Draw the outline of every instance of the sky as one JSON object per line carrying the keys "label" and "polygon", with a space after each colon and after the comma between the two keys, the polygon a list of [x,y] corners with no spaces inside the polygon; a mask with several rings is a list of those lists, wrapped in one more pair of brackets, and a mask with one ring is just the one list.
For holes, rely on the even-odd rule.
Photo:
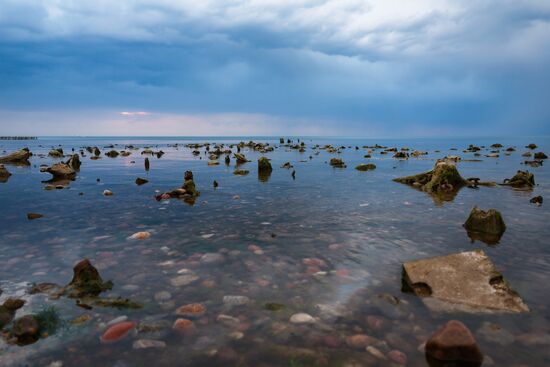
{"label": "sky", "polygon": [[190,0],[0,0],[0,135],[313,135],[382,137],[550,135],[550,0],[325,0]]}

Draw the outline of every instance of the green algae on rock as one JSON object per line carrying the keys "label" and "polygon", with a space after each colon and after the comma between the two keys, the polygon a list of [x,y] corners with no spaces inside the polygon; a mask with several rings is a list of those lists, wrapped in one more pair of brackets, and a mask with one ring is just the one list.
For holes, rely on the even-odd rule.
{"label": "green algae on rock", "polygon": [[185,191],[186,194],[191,196],[192,197],[196,197],[200,195],[200,193],[196,188],[193,178],[193,174],[192,171],[186,171],[184,175],[184,183],[182,187]]}
{"label": "green algae on rock", "polygon": [[459,190],[468,184],[468,181],[462,178],[457,169],[455,164],[446,160],[439,160],[435,165],[433,170],[415,175],[398,178],[395,178],[393,181],[409,185],[415,187],[436,197],[443,200],[443,201],[452,200]]}
{"label": "green algae on rock", "polygon": [[535,182],[534,175],[528,171],[524,171],[518,170],[516,174],[510,179],[505,179],[501,185],[510,186],[516,188],[524,188],[528,189],[535,186]]}
{"label": "green algae on rock", "polygon": [[73,269],[74,273],[73,278],[69,284],[65,286],[62,292],[70,298],[97,297],[102,292],[112,289],[113,285],[111,281],[104,282],[96,268],[91,263],[88,259],[84,259],[77,264]]}

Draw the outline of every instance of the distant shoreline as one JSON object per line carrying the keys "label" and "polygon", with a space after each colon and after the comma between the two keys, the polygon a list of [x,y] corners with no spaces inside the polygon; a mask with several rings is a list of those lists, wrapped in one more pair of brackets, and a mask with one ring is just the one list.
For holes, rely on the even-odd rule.
{"label": "distant shoreline", "polygon": [[23,136],[0,136],[0,140],[37,140],[38,138],[39,137]]}

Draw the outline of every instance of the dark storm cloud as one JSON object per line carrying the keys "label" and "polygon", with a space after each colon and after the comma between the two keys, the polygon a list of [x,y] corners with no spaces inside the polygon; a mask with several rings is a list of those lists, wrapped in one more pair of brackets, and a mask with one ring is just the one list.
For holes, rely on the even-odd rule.
{"label": "dark storm cloud", "polygon": [[[411,2],[383,1],[234,1],[226,2],[148,1],[48,1],[0,0],[0,107],[16,119],[15,111],[49,111],[78,110],[95,111],[147,110],[159,114],[214,114],[233,113],[275,117],[277,121],[299,121],[292,125],[298,134],[309,125],[337,123],[343,134],[369,132],[391,135],[407,134],[428,135],[435,133],[466,134],[548,133],[550,85],[550,4],[534,1],[483,1],[467,4],[456,1],[419,1]],[[60,117],[60,124],[71,124]]]}

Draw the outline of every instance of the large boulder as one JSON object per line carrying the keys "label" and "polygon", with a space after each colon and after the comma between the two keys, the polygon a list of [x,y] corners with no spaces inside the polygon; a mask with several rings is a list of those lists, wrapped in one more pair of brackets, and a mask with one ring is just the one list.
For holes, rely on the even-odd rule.
{"label": "large boulder", "polygon": [[506,229],[506,226],[500,212],[494,209],[489,209],[488,211],[484,211],[475,206],[463,226],[467,230],[468,234],[472,241],[478,239],[489,244],[497,244]]}
{"label": "large boulder", "polygon": [[0,164],[0,183],[3,183],[7,182],[7,181],[11,175],[11,173],[5,168],[3,164]]}
{"label": "large boulder", "polygon": [[526,312],[530,310],[518,294],[512,289],[484,252],[480,250],[465,252],[407,262],[403,263],[402,283],[403,291],[412,292],[421,297],[426,305],[434,311],[459,311],[475,313],[485,312],[484,313],[498,312],[517,313]]}
{"label": "large boulder", "polygon": [[262,157],[258,159],[258,171],[262,173],[269,173],[272,171],[272,167],[269,159],[265,157]]}
{"label": "large boulder", "polygon": [[434,367],[437,366],[453,366],[476,367],[481,366],[483,360],[483,356],[472,333],[462,322],[455,320],[451,320],[444,325],[434,333],[426,343],[425,353],[429,365]]}
{"label": "large boulder", "polygon": [[45,172],[49,173],[53,176],[53,180],[62,180],[66,179],[70,180],[74,180],[76,175],[76,171],[70,166],[66,163],[61,162],[55,164],[50,167],[45,168],[41,168],[41,172]]}
{"label": "large boulder", "polygon": [[12,153],[2,157],[0,157],[0,163],[20,163],[29,164],[28,160],[29,158],[32,154],[27,147],[19,151],[15,152]]}
{"label": "large boulder", "polygon": [[459,189],[467,184],[467,181],[462,178],[457,169],[455,164],[446,160],[441,160],[436,163],[433,170],[420,174],[394,179],[394,181],[417,187],[429,193],[433,193],[454,191]]}
{"label": "large boulder", "polygon": [[184,175],[184,183],[182,187],[186,192],[186,194],[187,194],[193,197],[196,197],[200,195],[200,191],[196,190],[195,184],[193,179],[193,175],[192,171],[186,171]]}
{"label": "large boulder", "polygon": [[265,157],[261,157],[258,161],[258,176],[259,180],[263,182],[267,182],[272,172],[272,167],[269,159]]}
{"label": "large boulder", "polygon": [[534,174],[527,171],[518,170],[516,174],[510,179],[505,179],[502,185],[511,186],[515,188],[525,188],[529,189],[535,186]]}
{"label": "large boulder", "polygon": [[96,268],[91,263],[88,259],[84,259],[77,264],[73,269],[74,274],[70,283],[65,287],[63,292],[70,298],[97,297],[102,292],[112,289],[113,285],[111,281],[104,282]]}

